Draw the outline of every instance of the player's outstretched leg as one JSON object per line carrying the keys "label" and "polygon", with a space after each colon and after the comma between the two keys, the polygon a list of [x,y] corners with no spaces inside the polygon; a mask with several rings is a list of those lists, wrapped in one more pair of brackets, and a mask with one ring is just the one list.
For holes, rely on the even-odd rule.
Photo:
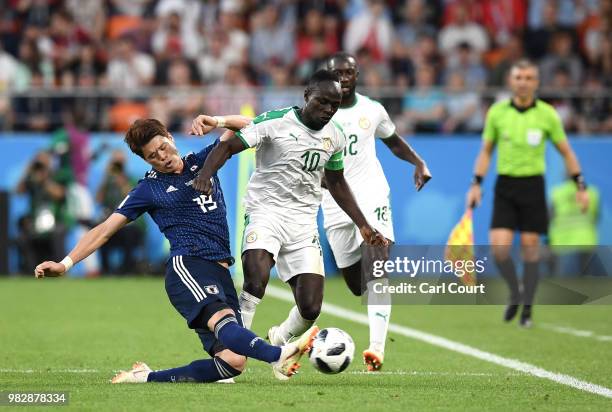
{"label": "player's outstretched leg", "polygon": [[[381,370],[384,360],[385,346],[391,312],[391,298],[388,292],[382,293],[375,293],[374,286],[377,283],[388,283],[387,278],[373,278],[367,274],[363,274],[362,263],[362,258],[358,262],[340,270],[348,287],[355,296],[362,296],[365,292],[367,300],[367,307],[370,336],[370,343],[368,348],[363,351],[363,360],[368,371],[373,372]],[[365,259],[375,259],[381,251],[386,257],[389,251],[371,250],[375,254]]]}
{"label": "player's outstretched leg", "polygon": [[256,311],[256,307],[260,302],[264,295],[269,279],[270,271],[274,264],[273,256],[267,251],[262,249],[251,249],[245,251],[242,256],[244,279],[243,289],[239,297],[239,302],[243,324],[247,329],[251,329],[254,316]]}
{"label": "player's outstretched leg", "polygon": [[295,337],[301,335],[314,324],[320,313],[323,299],[324,277],[318,274],[307,273],[294,276],[288,282],[291,286],[296,304],[290,311],[287,319],[278,326],[271,327],[268,333],[268,338],[272,344],[281,345]]}

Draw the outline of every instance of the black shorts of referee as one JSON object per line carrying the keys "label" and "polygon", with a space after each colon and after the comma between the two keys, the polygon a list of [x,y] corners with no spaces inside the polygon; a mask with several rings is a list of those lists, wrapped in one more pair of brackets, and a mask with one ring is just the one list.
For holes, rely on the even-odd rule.
{"label": "black shorts of referee", "polygon": [[499,175],[495,185],[495,190],[493,214],[491,225],[491,229],[505,228],[522,232],[532,232],[542,234],[546,234],[548,230],[548,215],[546,199],[544,177],[540,175],[523,177],[515,177],[504,175]]}

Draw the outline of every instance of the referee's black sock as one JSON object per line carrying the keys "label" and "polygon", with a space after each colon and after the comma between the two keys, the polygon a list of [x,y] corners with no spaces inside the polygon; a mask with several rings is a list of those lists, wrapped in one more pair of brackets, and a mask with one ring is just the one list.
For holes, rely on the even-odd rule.
{"label": "referee's black sock", "polygon": [[520,296],[519,285],[515,266],[513,261],[511,258],[507,258],[503,260],[496,260],[496,265],[502,276],[506,282],[509,288],[510,292],[510,305],[520,305]]}
{"label": "referee's black sock", "polygon": [[523,303],[527,306],[532,306],[539,279],[539,262],[525,262],[524,265],[523,281],[524,291],[524,296]]}

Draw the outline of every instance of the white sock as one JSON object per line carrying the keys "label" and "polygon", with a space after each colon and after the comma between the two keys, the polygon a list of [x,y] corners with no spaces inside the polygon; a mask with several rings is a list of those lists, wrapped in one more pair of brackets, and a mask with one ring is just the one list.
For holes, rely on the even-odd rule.
{"label": "white sock", "polygon": [[288,316],[286,320],[281,323],[276,332],[283,340],[287,341],[292,338],[300,335],[304,333],[309,328],[314,324],[315,320],[308,320],[303,318],[299,312],[297,306],[294,306],[290,311]]}
{"label": "white sock", "polygon": [[389,284],[387,279],[379,279],[368,282],[367,286],[368,300],[368,312],[370,335],[370,347],[368,348],[384,354],[385,345],[388,329],[391,311],[391,297],[389,293],[380,294],[373,291],[374,284],[379,283],[385,285]]}
{"label": "white sock", "polygon": [[239,296],[239,302],[242,320],[245,328],[251,329],[252,324],[254,316],[256,311],[256,307],[261,301],[261,299],[254,296],[247,292],[243,290]]}

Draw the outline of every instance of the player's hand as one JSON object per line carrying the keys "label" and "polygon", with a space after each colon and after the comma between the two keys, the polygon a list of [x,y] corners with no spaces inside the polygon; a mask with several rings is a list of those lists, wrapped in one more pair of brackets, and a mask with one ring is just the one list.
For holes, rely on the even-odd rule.
{"label": "player's hand", "polygon": [[422,163],[415,166],[414,176],[414,180],[416,191],[420,191],[424,186],[432,177],[431,173],[428,168],[425,162]]}
{"label": "player's hand", "polygon": [[367,224],[359,229],[362,237],[363,237],[365,243],[372,246],[388,246],[388,242],[386,238],[379,232]]}
{"label": "player's hand", "polygon": [[466,196],[466,208],[474,208],[479,206],[481,202],[482,198],[482,190],[480,185],[476,184],[472,184],[469,189]]}
{"label": "player's hand", "polygon": [[194,189],[207,195],[211,195],[213,190],[213,181],[212,177],[206,177],[202,174],[198,174],[194,181],[193,185]]}
{"label": "player's hand", "polygon": [[46,261],[36,266],[34,272],[35,278],[51,277],[55,277],[62,276],[67,268],[61,263],[50,261]]}
{"label": "player's hand", "polygon": [[588,193],[586,190],[578,190],[576,194],[576,200],[580,207],[582,213],[586,213],[588,209],[589,205],[589,201],[590,201]]}
{"label": "player's hand", "polygon": [[187,133],[191,135],[196,135],[200,136],[205,135],[217,127],[217,121],[214,117],[206,115],[198,115],[192,122],[191,130]]}

